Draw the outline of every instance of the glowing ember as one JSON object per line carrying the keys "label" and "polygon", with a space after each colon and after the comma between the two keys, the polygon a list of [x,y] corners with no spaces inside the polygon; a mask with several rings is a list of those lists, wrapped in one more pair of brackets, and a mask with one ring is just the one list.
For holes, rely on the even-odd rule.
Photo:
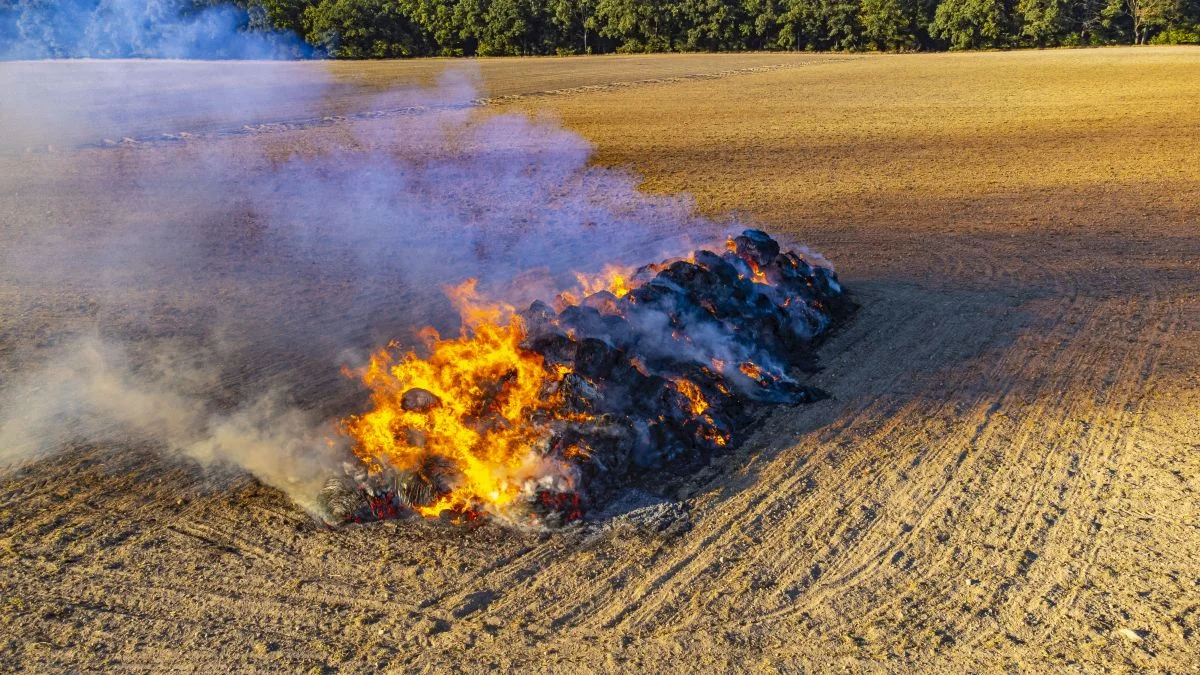
{"label": "glowing ember", "polygon": [[763,369],[756,364],[748,361],[739,365],[739,371],[757,382],[761,381],[763,377]]}
{"label": "glowing ember", "polygon": [[708,409],[709,405],[696,385],[685,379],[676,381],[676,385],[680,392],[684,394],[690,402],[692,414],[700,416]]}

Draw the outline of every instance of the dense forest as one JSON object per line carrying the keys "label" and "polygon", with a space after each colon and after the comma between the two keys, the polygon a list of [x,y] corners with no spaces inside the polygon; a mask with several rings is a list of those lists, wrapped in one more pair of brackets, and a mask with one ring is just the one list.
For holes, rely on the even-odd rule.
{"label": "dense forest", "polygon": [[[1200,42],[1200,0],[401,0],[127,0],[125,0],[0,0],[0,57],[31,58],[74,56],[172,56],[186,58],[250,58],[325,55],[338,58],[576,54],[630,52],[771,50],[898,51]],[[237,32],[240,40],[226,40],[223,26]]]}
{"label": "dense forest", "polygon": [[264,17],[274,27],[294,31],[331,56],[352,58],[436,55],[519,55],[630,52],[765,50],[924,50],[1200,42],[1200,0],[678,0],[261,0]]}

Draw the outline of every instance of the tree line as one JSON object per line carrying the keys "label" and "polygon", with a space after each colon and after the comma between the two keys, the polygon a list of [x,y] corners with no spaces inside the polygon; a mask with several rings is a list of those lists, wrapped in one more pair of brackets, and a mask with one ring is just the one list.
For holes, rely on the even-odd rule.
{"label": "tree line", "polygon": [[511,0],[256,0],[249,13],[264,27],[294,31],[315,48],[335,58],[373,58],[439,55],[465,56],[766,50],[856,51],[865,50],[898,51],[1200,42],[1200,0]]}
{"label": "tree line", "polygon": [[1200,0],[0,0],[0,58],[125,57],[211,58],[291,58],[323,55],[338,58],[521,55],[757,50],[898,51],[1164,43],[1200,43]]}

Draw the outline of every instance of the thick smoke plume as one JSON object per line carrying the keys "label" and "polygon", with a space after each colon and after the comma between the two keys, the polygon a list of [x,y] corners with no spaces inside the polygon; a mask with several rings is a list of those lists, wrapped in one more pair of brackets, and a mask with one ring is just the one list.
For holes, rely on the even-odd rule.
{"label": "thick smoke plume", "polygon": [[247,11],[233,5],[205,5],[184,0],[16,0],[0,4],[0,60],[66,58],[266,59],[293,58],[310,54],[311,50],[295,35],[270,31],[251,32],[254,20]]}
{"label": "thick smoke plume", "polygon": [[0,419],[0,459],[8,460],[40,456],[68,448],[74,443],[124,445],[135,443],[161,447],[207,464],[230,464],[242,467],[266,483],[289,493],[300,506],[311,510],[317,507],[310,497],[319,489],[330,468],[330,460],[339,447],[320,420],[280,399],[278,391],[260,397],[232,412],[213,411],[205,393],[211,391],[220,366],[198,363],[196,354],[171,354],[168,347],[159,346],[150,363],[135,364],[117,342],[90,336],[77,339],[50,364],[7,391],[4,419]]}
{"label": "thick smoke plume", "polygon": [[[696,217],[687,199],[649,196],[638,191],[636,176],[590,165],[591,146],[552,122],[519,115],[490,115],[471,106],[480,88],[473,72],[457,70],[433,88],[391,92],[382,107],[401,101],[427,113],[295,132],[229,134],[178,142],[7,157],[0,189],[0,220],[6,227],[0,252],[0,283],[12,300],[3,311],[10,344],[0,354],[0,456],[9,464],[91,443],[119,448],[137,438],[202,461],[239,465],[311,509],[318,475],[339,464],[346,451],[331,422],[364,403],[364,392],[340,371],[392,339],[411,343],[418,328],[430,323],[448,335],[457,329],[457,315],[443,296],[444,287],[474,276],[489,295],[524,304],[572,284],[575,272],[596,273],[609,264],[635,265],[687,250],[693,239],[711,240],[727,228]],[[55,108],[45,97],[27,96],[5,110],[9,148],[53,141],[57,129],[74,140],[91,135],[90,116],[73,114],[70,89],[46,92],[63,102],[51,128],[35,110]],[[138,90],[145,71],[164,64],[115,62],[93,72],[120,79],[127,101],[158,100],[147,115],[135,105],[103,120],[145,128],[163,118],[163,99]],[[255,110],[271,110],[270,92],[222,91],[218,80],[209,96]],[[0,70],[0,87],[15,76],[28,82],[28,63],[22,69]],[[333,87],[307,73],[307,87]]]}

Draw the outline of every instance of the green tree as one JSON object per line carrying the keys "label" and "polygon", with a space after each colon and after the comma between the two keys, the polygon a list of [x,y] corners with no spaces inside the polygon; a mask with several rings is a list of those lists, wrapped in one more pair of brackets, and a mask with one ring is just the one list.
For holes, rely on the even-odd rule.
{"label": "green tree", "polygon": [[1067,34],[1070,17],[1070,0],[1019,0],[1015,12],[1021,26],[1019,35],[1031,45],[1041,47],[1061,43],[1063,38]]}
{"label": "green tree", "polygon": [[[859,50],[963,49],[1058,45],[1200,41],[1200,0],[182,0],[200,6],[232,1],[248,11],[247,30],[290,29],[305,36],[312,44],[334,56],[348,58],[427,55],[512,55],[566,53],[765,49]],[[16,4],[51,0],[0,0],[0,25],[6,15],[3,3]],[[46,27],[46,32],[63,31],[61,27]]]}
{"label": "green tree", "polygon": [[741,9],[742,20],[739,31],[742,37],[742,43],[750,49],[761,50],[776,48],[782,46],[779,41],[780,27],[780,15],[784,10],[782,0],[742,0]]}
{"label": "green tree", "polygon": [[1063,43],[1083,45],[1104,44],[1111,41],[1109,33],[1108,22],[1105,12],[1107,5],[1107,0],[1074,0],[1068,4],[1068,24],[1066,29],[1067,33],[1063,38]]}
{"label": "green tree", "polygon": [[1172,24],[1172,20],[1179,14],[1179,6],[1176,0],[1125,0],[1124,6],[1132,22],[1132,28],[1133,44],[1148,44],[1151,36],[1163,28]]}
{"label": "green tree", "polygon": [[596,7],[596,19],[601,36],[612,39],[619,44],[618,51],[627,52],[642,52],[671,51],[674,47],[674,33],[677,5],[669,0],[598,0]]}
{"label": "green tree", "polygon": [[788,0],[785,7],[779,18],[779,26],[778,43],[780,47],[796,50],[815,49],[815,44],[822,26],[820,6],[818,0]]}
{"label": "green tree", "polygon": [[590,53],[597,46],[596,39],[597,22],[595,16],[596,0],[550,0],[548,7],[551,20],[561,37],[558,47],[562,50],[573,53]]}
{"label": "green tree", "polygon": [[424,36],[431,53],[447,56],[464,56],[462,32],[455,19],[456,0],[397,0],[402,13],[409,18]]}
{"label": "green tree", "polygon": [[530,25],[521,0],[489,0],[486,4],[486,9],[483,16],[483,28],[477,33],[478,41],[478,54],[482,56],[497,55],[525,55]]}
{"label": "green tree", "polygon": [[681,28],[680,48],[690,51],[713,51],[743,48],[741,25],[741,6],[725,0],[682,0],[678,6],[678,17]]}
{"label": "green tree", "polygon": [[868,49],[895,51],[915,49],[919,47],[917,18],[917,8],[915,4],[906,5],[902,0],[862,0],[860,14],[864,43]]}
{"label": "green tree", "polygon": [[259,5],[264,12],[268,26],[275,29],[292,31],[298,35],[303,35],[305,31],[304,15],[307,9],[314,4],[312,0],[263,0]]}
{"label": "green tree", "polygon": [[1010,35],[1008,13],[1002,0],[945,0],[937,8],[933,24],[931,26],[931,34],[946,39],[952,49],[992,48],[1006,46]]}
{"label": "green tree", "polygon": [[823,40],[819,45],[819,49],[846,50],[856,50],[862,48],[862,29],[860,21],[858,0],[826,0],[822,3],[826,19]]}
{"label": "green tree", "polygon": [[794,49],[821,50],[852,50],[860,47],[862,39],[858,0],[788,0],[786,10],[780,17],[780,31],[779,38],[781,45]]}
{"label": "green tree", "polygon": [[429,53],[422,32],[402,10],[400,5],[392,0],[323,0],[317,5],[308,7],[304,14],[305,34],[308,41],[315,46],[325,49],[332,56],[343,58],[381,58],[414,56]]}

